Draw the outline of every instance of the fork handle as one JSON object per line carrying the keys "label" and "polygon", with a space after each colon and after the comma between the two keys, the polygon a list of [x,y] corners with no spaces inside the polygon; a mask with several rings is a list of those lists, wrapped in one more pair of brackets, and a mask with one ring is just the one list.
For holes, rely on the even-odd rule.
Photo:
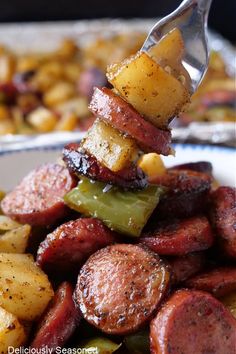
{"label": "fork handle", "polygon": [[185,10],[189,8],[190,7],[197,6],[199,14],[201,14],[205,17],[208,17],[209,11],[211,6],[212,0],[183,0],[178,9]]}

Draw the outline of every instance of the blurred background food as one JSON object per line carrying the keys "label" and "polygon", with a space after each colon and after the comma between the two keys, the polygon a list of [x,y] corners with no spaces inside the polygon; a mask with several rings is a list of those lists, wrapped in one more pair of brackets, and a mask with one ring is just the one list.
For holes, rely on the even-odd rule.
{"label": "blurred background food", "polygon": [[[129,32],[112,35],[99,36],[86,45],[80,46],[78,41],[72,38],[63,38],[57,48],[46,52],[41,50],[40,45],[37,50],[33,49],[22,53],[7,45],[5,38],[0,37],[0,135],[11,134],[26,134],[45,133],[55,131],[85,131],[90,127],[94,119],[87,108],[94,86],[104,86],[108,85],[105,74],[107,65],[120,60],[136,52],[141,46],[146,34],[144,30],[134,31],[132,28]],[[112,2],[113,7],[105,0],[90,7],[90,12],[87,11],[88,4],[78,4],[78,2],[67,1],[67,11],[63,11],[65,2],[52,2],[43,7],[44,2],[21,0],[21,6],[13,6],[16,1],[1,1],[0,8],[0,21],[55,20],[61,20],[87,17],[91,18],[108,16],[136,17],[140,16],[155,17],[164,15],[176,7],[181,1],[139,1],[135,4],[126,4],[122,1],[116,4]],[[220,53],[212,51],[208,72],[186,111],[182,113],[176,124],[178,126],[188,126],[192,121],[209,122],[234,122],[236,118],[235,104],[236,100],[236,91],[234,77],[230,76],[226,65]],[[216,21],[219,11],[219,1],[214,0],[210,16],[210,24],[233,41],[235,32],[228,29],[222,12],[220,23]],[[226,15],[234,2],[228,1],[223,10]]]}

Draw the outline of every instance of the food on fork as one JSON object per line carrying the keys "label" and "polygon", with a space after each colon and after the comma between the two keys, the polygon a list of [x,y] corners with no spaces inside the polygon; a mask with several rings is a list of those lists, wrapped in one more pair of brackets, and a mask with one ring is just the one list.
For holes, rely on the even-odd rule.
{"label": "food on fork", "polygon": [[[2,198],[1,207],[4,214],[0,227],[0,276],[0,349],[5,354],[8,342],[15,347],[24,345],[36,349],[49,349],[55,353],[58,347],[64,349],[95,349],[102,353],[119,353],[186,354],[195,353],[234,354],[236,349],[235,288],[234,239],[235,207],[234,202],[235,188],[221,187],[213,191],[213,173],[211,164],[203,161],[166,168],[159,154],[173,154],[169,122],[190,96],[188,92],[188,77],[181,63],[184,48],[180,32],[176,29],[164,37],[157,47],[155,53],[140,53],[110,69],[109,78],[114,83],[115,89],[95,88],[89,109],[97,116],[93,126],[82,141],[66,144],[59,164],[45,164],[30,172],[17,187]],[[17,253],[13,253],[8,243],[17,239],[12,236],[7,239],[7,232],[16,230],[18,235]],[[28,238],[37,254],[35,263],[32,255],[18,253],[27,251],[29,245]],[[219,255],[219,247],[222,243],[225,252]],[[153,94],[154,86],[158,93],[156,100]],[[31,335],[25,330],[33,325]],[[11,332],[7,332],[6,323],[9,323]],[[20,226],[18,222],[30,224]],[[42,239],[39,245],[38,233]]]}

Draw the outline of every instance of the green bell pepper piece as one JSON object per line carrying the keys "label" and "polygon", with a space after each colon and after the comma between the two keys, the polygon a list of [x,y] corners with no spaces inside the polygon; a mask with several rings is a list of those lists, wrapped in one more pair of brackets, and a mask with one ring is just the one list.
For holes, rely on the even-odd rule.
{"label": "green bell pepper piece", "polygon": [[96,352],[96,354],[111,354],[118,350],[122,344],[117,344],[106,338],[99,337],[95,337],[97,338],[90,339],[81,343],[79,346],[79,348],[84,349],[90,349],[94,348],[94,352]]}
{"label": "green bell pepper piece", "polygon": [[150,352],[149,332],[148,330],[143,330],[141,331],[136,333],[125,337],[124,342],[125,345],[129,352],[133,354],[149,354]]}
{"label": "green bell pepper piece", "polygon": [[82,178],[77,187],[71,190],[64,198],[66,204],[71,208],[87,216],[91,216],[102,220],[109,228],[121,233],[131,236],[140,236],[142,230],[151,214],[159,202],[160,197],[163,193],[163,188],[155,185],[150,185],[142,191],[125,191],[115,186],[112,186],[107,189],[106,184],[99,182],[92,181],[86,178]]}

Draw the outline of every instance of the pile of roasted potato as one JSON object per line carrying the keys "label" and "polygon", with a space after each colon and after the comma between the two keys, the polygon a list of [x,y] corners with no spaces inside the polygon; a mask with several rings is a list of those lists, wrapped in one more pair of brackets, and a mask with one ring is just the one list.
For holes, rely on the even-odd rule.
{"label": "pile of roasted potato", "polygon": [[[53,131],[61,131],[86,130],[93,124],[93,119],[87,108],[94,86],[107,86],[107,81],[105,75],[107,65],[117,62],[134,53],[141,47],[145,34],[139,33],[132,33],[124,35],[117,35],[111,38],[99,38],[88,46],[81,48],[71,39],[64,39],[59,48],[51,53],[31,53],[19,55],[4,46],[0,46],[0,135],[11,134],[24,134],[45,133]],[[194,120],[201,121],[235,121],[236,117],[234,104],[236,97],[234,80],[228,76],[224,62],[218,53],[212,53],[208,72],[197,93],[193,96],[191,104],[184,114],[180,116],[180,123],[187,124]],[[132,101],[133,106],[137,108],[142,107],[143,113],[151,116],[153,107],[149,102],[136,102]],[[177,58],[174,52],[168,52],[168,44],[165,50],[165,60],[171,63]],[[119,75],[110,80],[118,89],[119,81],[123,81],[124,77]],[[185,75],[184,68],[173,68],[184,81]],[[161,106],[165,111],[168,107],[168,103],[171,98],[163,101]],[[135,75],[141,71],[133,66],[132,71]],[[110,71],[110,77],[116,68],[115,64]],[[152,57],[158,57],[158,53],[152,53]],[[154,93],[153,100],[157,103],[157,98]],[[155,74],[159,78],[161,72]],[[126,90],[126,95],[130,94]],[[164,77],[162,81],[165,84]],[[181,42],[179,38],[179,46]]]}
{"label": "pile of roasted potato", "polygon": [[0,46],[0,135],[9,134],[23,134],[44,133],[54,131],[88,130],[91,115],[87,108],[94,86],[105,86],[107,82],[105,75],[106,66],[113,62],[118,61],[138,50],[144,38],[143,34],[133,34],[127,35],[118,35],[110,39],[99,39],[85,48],[80,48],[72,39],[65,39],[56,51],[49,53],[33,53],[18,55],[5,47]]}
{"label": "pile of roasted potato", "polygon": [[22,225],[3,215],[0,215],[0,310],[0,353],[7,353],[8,347],[11,346],[16,348],[24,344],[27,337],[27,330],[32,322],[40,317],[51,299],[54,293],[46,274],[35,264],[33,256],[25,253],[31,231],[30,225]]}

